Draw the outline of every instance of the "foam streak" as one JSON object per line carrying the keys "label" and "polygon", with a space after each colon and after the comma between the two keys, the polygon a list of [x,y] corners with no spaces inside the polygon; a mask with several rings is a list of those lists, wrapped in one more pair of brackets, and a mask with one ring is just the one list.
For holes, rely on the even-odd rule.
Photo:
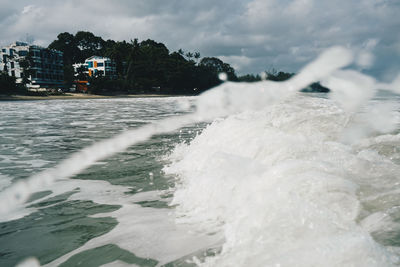
{"label": "foam streak", "polygon": [[196,121],[196,117],[192,115],[183,116],[170,118],[132,130],[124,132],[112,138],[94,144],[76,153],[53,168],[41,172],[25,180],[21,180],[9,187],[0,194],[0,214],[6,214],[18,206],[26,201],[31,193],[47,187],[57,180],[68,178],[75,175],[94,164],[95,162],[113,155],[126,149],[131,146],[147,140],[153,136],[158,134],[171,132],[181,127],[186,124],[191,123]]}

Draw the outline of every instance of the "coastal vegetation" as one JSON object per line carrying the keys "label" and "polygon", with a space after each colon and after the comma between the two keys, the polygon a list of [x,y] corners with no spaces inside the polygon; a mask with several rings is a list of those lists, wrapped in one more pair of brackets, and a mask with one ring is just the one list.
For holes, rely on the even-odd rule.
{"label": "coastal vegetation", "polygon": [[[293,73],[279,72],[274,69],[272,69],[272,70],[264,72],[266,81],[267,80],[276,81],[278,82],[285,81],[289,79],[296,74]],[[301,91],[306,93],[311,92],[317,92],[326,93],[330,91],[330,89],[321,85],[319,82],[315,82],[304,88]],[[263,80],[261,79],[263,78],[259,75],[248,74],[238,77],[238,81],[241,82],[255,82]]]}
{"label": "coastal vegetation", "polygon": [[[89,84],[89,92],[95,94],[109,95],[124,94],[153,94],[176,95],[196,95],[221,83],[218,75],[222,72],[226,73],[228,81],[245,82],[254,82],[262,80],[261,75],[248,74],[241,76],[237,76],[235,69],[227,63],[215,57],[201,57],[199,52],[185,51],[181,49],[172,52],[162,43],[150,39],[141,41],[135,39],[128,42],[122,41],[106,40],[87,31],[79,31],[75,35],[67,32],[60,33],[54,41],[47,48],[63,52],[64,70],[64,81],[66,89],[70,88],[75,80],[87,80]],[[116,64],[116,76],[88,75],[83,68],[78,70],[77,75],[74,71],[73,64],[82,62],[93,55],[110,58]],[[28,92],[24,86],[15,82],[15,78],[1,72],[0,81],[0,94],[27,94]],[[274,70],[266,71],[265,79],[275,81],[285,81],[295,74]],[[318,84],[314,84],[304,90],[326,92],[330,90]],[[29,75],[29,55],[20,64]],[[23,79],[23,84],[27,83],[27,79]]]}
{"label": "coastal vegetation", "polygon": [[16,83],[16,78],[11,76],[10,76],[4,72],[0,72],[0,94],[4,95],[11,94],[26,94],[26,89],[23,85],[19,84]]}
{"label": "coastal vegetation", "polygon": [[150,39],[139,42],[137,38],[129,42],[123,41],[105,40],[89,32],[79,31],[74,35],[67,32],[59,34],[56,39],[48,47],[64,52],[64,75],[67,86],[70,86],[75,78],[72,64],[79,62],[84,62],[86,58],[94,55],[111,58],[116,64],[117,77],[98,76],[86,77],[82,74],[77,75],[89,81],[91,91],[95,93],[109,93],[118,92],[139,94],[144,93],[191,95],[197,94],[219,84],[218,73],[223,72],[228,74],[228,79],[234,81],[238,80],[234,69],[228,64],[215,57],[207,57],[201,58],[200,52],[186,52],[182,49],[172,52],[163,44]]}

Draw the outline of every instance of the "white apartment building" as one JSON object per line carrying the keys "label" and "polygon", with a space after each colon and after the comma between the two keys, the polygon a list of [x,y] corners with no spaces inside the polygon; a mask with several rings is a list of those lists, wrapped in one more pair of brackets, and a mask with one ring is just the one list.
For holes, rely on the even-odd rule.
{"label": "white apartment building", "polygon": [[21,42],[16,42],[9,46],[3,47],[0,52],[0,71],[5,71],[11,76],[16,78],[16,83],[21,83],[23,78],[23,70],[20,66],[20,61],[28,55],[29,51],[29,45],[25,43]]}
{"label": "white apartment building", "polygon": [[97,56],[93,56],[85,60],[85,63],[79,63],[73,64],[74,69],[75,73],[75,76],[77,76],[81,73],[83,73],[89,76],[90,77],[103,76],[112,77],[116,76],[116,64],[111,59],[104,57]]}
{"label": "white apartment building", "polygon": [[[0,50],[0,71],[5,71],[11,76],[16,78],[16,83],[22,83],[25,74],[29,82],[28,87],[63,87],[64,74],[63,65],[63,52],[52,50],[34,45],[29,45],[22,42],[15,42],[14,44],[4,47]],[[29,72],[24,69],[20,64],[24,59],[28,59]]]}

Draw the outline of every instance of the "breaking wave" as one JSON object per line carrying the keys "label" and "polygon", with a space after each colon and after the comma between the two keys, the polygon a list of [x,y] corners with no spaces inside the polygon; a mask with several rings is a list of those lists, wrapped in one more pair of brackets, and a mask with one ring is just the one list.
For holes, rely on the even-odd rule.
{"label": "breaking wave", "polygon": [[172,204],[176,206],[178,222],[191,224],[203,231],[224,233],[225,241],[220,255],[208,258],[200,265],[209,266],[387,266],[400,263],[393,247],[398,243],[395,236],[399,235],[400,225],[397,221],[400,212],[396,203],[400,203],[399,184],[400,168],[399,164],[400,150],[400,134],[380,135],[349,144],[343,143],[344,133],[353,127],[351,114],[344,111],[329,99],[296,96],[279,103],[270,105],[261,110],[245,112],[215,121],[190,143],[178,146],[169,158],[174,162],[164,170],[179,177]]}
{"label": "breaking wave", "polygon": [[[179,144],[169,157],[171,164],[165,167],[164,171],[177,177],[171,206],[175,206],[177,223],[193,225],[201,232],[211,234],[222,233],[221,252],[201,259],[194,258],[195,263],[206,266],[387,266],[399,264],[400,226],[398,218],[400,160],[400,135],[398,131],[398,101],[370,101],[380,89],[393,93],[400,93],[400,77],[387,85],[357,71],[344,69],[354,61],[354,54],[348,49],[335,47],[326,51],[291,79],[281,83],[266,81],[251,84],[226,82],[198,97],[195,112],[178,117],[167,118],[92,145],[73,155],[55,167],[13,184],[0,194],[2,215],[11,213],[34,192],[57,181],[73,176],[98,161],[124,150],[130,146],[144,141],[156,134],[172,132],[185,125],[206,121],[211,123],[188,144]],[[333,90],[329,98],[304,96],[297,92],[316,80]]]}

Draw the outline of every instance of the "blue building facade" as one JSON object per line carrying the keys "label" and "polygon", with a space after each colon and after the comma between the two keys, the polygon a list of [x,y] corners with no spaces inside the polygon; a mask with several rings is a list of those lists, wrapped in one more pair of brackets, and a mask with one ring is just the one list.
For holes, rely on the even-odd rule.
{"label": "blue building facade", "polygon": [[3,47],[0,51],[0,71],[6,72],[11,76],[15,77],[17,83],[27,82],[27,87],[40,88],[62,88],[64,84],[64,76],[63,53],[59,51],[49,49],[34,45],[29,45],[22,42],[17,42],[9,46]]}

